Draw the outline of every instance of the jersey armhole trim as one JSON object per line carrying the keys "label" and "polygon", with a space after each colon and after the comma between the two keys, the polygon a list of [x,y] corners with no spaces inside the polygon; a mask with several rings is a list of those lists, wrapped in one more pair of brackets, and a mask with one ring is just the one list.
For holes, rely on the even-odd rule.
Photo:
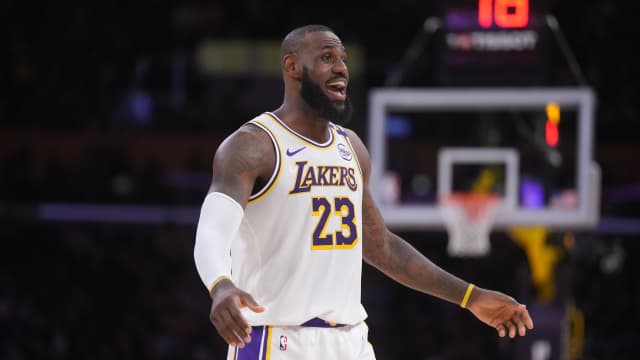
{"label": "jersey armhole trim", "polygon": [[282,171],[281,170],[282,166],[280,145],[271,131],[267,127],[257,119],[250,120],[248,123],[256,126],[266,132],[270,139],[274,148],[276,156],[276,163],[272,174],[270,178],[266,184],[257,192],[249,197],[248,202],[250,203],[254,203],[262,198],[267,195],[277,182]]}

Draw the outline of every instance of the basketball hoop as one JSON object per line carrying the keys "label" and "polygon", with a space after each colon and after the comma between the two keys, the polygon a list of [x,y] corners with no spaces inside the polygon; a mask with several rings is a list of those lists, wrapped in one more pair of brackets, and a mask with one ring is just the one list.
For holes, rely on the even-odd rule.
{"label": "basketball hoop", "polygon": [[450,256],[459,257],[479,257],[487,255],[490,250],[490,242],[489,235],[495,216],[496,209],[500,203],[499,198],[494,194],[470,192],[457,192],[446,196],[440,199],[439,208],[445,224],[449,237],[447,251]]}

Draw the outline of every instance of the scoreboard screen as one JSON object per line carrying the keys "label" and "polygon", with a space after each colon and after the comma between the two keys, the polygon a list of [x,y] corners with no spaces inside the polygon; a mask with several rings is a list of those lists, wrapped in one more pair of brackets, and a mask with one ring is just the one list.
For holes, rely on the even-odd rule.
{"label": "scoreboard screen", "polygon": [[544,78],[546,53],[549,41],[549,35],[545,25],[544,7],[536,0],[459,0],[457,1],[444,1],[441,12],[443,34],[440,39],[437,56],[439,67],[436,73],[437,82],[443,85],[543,85]]}
{"label": "scoreboard screen", "polygon": [[451,1],[444,1],[441,7],[444,17],[446,25],[454,30],[465,30],[481,29],[502,30],[507,29],[511,30],[518,29],[534,29],[540,26],[544,11],[545,6],[541,6],[540,0],[455,0]]}

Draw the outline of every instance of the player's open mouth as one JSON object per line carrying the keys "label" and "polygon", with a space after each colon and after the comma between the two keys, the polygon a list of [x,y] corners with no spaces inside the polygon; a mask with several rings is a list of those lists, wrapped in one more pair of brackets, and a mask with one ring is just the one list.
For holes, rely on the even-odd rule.
{"label": "player's open mouth", "polygon": [[340,79],[336,80],[332,80],[326,84],[329,96],[336,100],[344,101],[346,99],[346,95],[347,81],[344,79]]}

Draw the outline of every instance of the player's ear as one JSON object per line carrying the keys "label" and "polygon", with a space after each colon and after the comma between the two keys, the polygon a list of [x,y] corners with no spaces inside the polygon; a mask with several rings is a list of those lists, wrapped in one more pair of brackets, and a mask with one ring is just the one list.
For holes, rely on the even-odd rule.
{"label": "player's ear", "polygon": [[302,67],[298,60],[298,58],[294,53],[289,53],[284,56],[282,62],[283,70],[286,75],[295,79],[300,79],[301,77]]}

